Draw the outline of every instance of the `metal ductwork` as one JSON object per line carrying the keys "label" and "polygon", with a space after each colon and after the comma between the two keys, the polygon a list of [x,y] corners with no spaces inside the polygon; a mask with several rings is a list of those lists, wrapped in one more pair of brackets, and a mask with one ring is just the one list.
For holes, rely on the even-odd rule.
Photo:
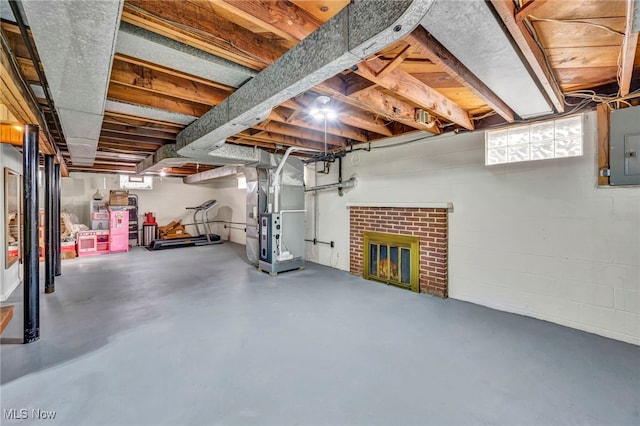
{"label": "metal ductwork", "polygon": [[116,52],[174,69],[233,87],[239,87],[258,73],[256,71],[230,61],[160,35],[122,21],[118,34],[116,45]]}
{"label": "metal ductwork", "polygon": [[46,74],[48,83],[62,126],[73,165],[93,165],[102,123],[110,72],[115,46],[116,33],[120,20],[123,5],[123,1],[86,1],[68,0],[48,1],[24,0],[22,4]]}
{"label": "metal ductwork", "polygon": [[253,167],[271,168],[277,166],[277,161],[278,155],[274,155],[258,148],[237,145],[227,144],[216,150],[214,155],[209,155],[190,157],[186,157],[177,153],[175,144],[167,144],[159,148],[155,153],[136,165],[136,173],[141,174],[146,172],[155,171],[170,167],[179,167],[191,163],[222,166],[227,165],[243,165]]}
{"label": "metal ductwork", "polygon": [[229,137],[263,120],[274,107],[347,69],[387,46],[397,41],[412,31],[430,9],[434,0],[353,0],[349,5],[272,64],[249,81],[221,103],[178,134],[177,149],[179,154],[187,157],[207,155]]}
{"label": "metal ductwork", "polygon": [[[533,78],[510,37],[506,34],[502,23],[494,14],[491,3],[483,1],[458,1],[436,0],[428,13],[421,21],[421,25],[430,33],[515,112],[524,119],[553,113],[553,108],[539,88],[537,80]],[[515,80],[512,76],[519,76]]]}

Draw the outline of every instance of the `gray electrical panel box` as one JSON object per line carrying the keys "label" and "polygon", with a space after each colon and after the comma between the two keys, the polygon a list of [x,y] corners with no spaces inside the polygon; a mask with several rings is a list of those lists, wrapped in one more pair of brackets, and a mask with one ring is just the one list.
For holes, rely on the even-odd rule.
{"label": "gray electrical panel box", "polygon": [[609,159],[610,167],[610,185],[640,185],[640,107],[631,107],[612,111],[610,123],[610,155]]}

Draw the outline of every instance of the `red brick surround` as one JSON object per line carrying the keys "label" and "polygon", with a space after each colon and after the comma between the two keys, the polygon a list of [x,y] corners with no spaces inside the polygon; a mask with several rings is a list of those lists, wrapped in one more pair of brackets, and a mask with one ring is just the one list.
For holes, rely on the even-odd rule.
{"label": "red brick surround", "polygon": [[363,232],[368,231],[417,236],[420,240],[420,262],[419,285],[420,291],[444,298],[448,296],[448,212],[446,208],[416,208],[394,207],[360,207],[350,206],[350,273],[357,275],[362,275],[363,267]]}

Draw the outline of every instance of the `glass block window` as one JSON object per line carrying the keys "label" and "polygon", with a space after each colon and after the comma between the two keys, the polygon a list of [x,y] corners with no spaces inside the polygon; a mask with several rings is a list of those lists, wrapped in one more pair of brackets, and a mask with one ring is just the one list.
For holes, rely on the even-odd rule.
{"label": "glass block window", "polygon": [[579,156],[583,155],[583,117],[580,115],[561,119],[491,131],[486,131],[485,144],[485,164],[490,165],[526,161]]}
{"label": "glass block window", "polygon": [[153,177],[151,176],[119,175],[119,185],[120,189],[135,190],[153,190]]}

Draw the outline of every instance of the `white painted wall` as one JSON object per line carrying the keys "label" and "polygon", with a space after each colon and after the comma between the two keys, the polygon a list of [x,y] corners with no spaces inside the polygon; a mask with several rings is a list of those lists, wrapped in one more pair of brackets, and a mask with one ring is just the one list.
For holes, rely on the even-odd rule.
{"label": "white painted wall", "polygon": [[[335,248],[307,243],[307,259],[348,271],[349,265],[349,220],[346,202],[452,202],[455,210],[450,214],[449,269],[449,297],[542,319],[640,345],[640,188],[598,188],[596,172],[596,115],[592,113],[585,118],[585,155],[581,157],[484,167],[484,132],[429,138],[416,143],[348,155],[344,162],[344,179],[356,174],[359,184],[340,198],[336,190],[318,194],[318,240],[336,242]],[[313,238],[313,195],[307,195],[307,238]],[[329,176],[321,175],[318,184],[337,182],[337,163]],[[307,168],[307,185],[314,185],[313,173]]]}
{"label": "white painted wall", "polygon": [[[224,183],[189,185],[183,183],[182,178],[161,177],[154,177],[153,190],[136,190],[129,193],[138,195],[139,224],[142,228],[145,212],[153,212],[159,225],[164,225],[175,220],[181,220],[185,224],[193,222],[192,213],[185,207],[196,206],[209,199],[217,199],[218,205],[209,213],[209,221],[245,222],[245,190],[238,189],[235,178]],[[98,188],[106,200],[110,190],[119,189],[119,179],[118,175],[89,173],[71,173],[69,178],[61,178],[61,208],[76,214],[82,223],[90,226],[89,203]],[[211,224],[211,231],[220,235],[226,240],[230,238],[232,242],[245,243],[244,227],[238,229],[224,228],[224,224]],[[187,231],[195,235],[195,228],[188,226]]]}
{"label": "white painted wall", "polygon": [[20,152],[12,146],[5,144],[0,144],[0,204],[2,211],[0,218],[0,301],[5,301],[20,283],[22,279],[21,274],[22,263],[15,263],[7,269],[5,267],[6,258],[5,253],[5,235],[6,217],[4,203],[4,168],[7,167],[22,174],[22,156]]}

